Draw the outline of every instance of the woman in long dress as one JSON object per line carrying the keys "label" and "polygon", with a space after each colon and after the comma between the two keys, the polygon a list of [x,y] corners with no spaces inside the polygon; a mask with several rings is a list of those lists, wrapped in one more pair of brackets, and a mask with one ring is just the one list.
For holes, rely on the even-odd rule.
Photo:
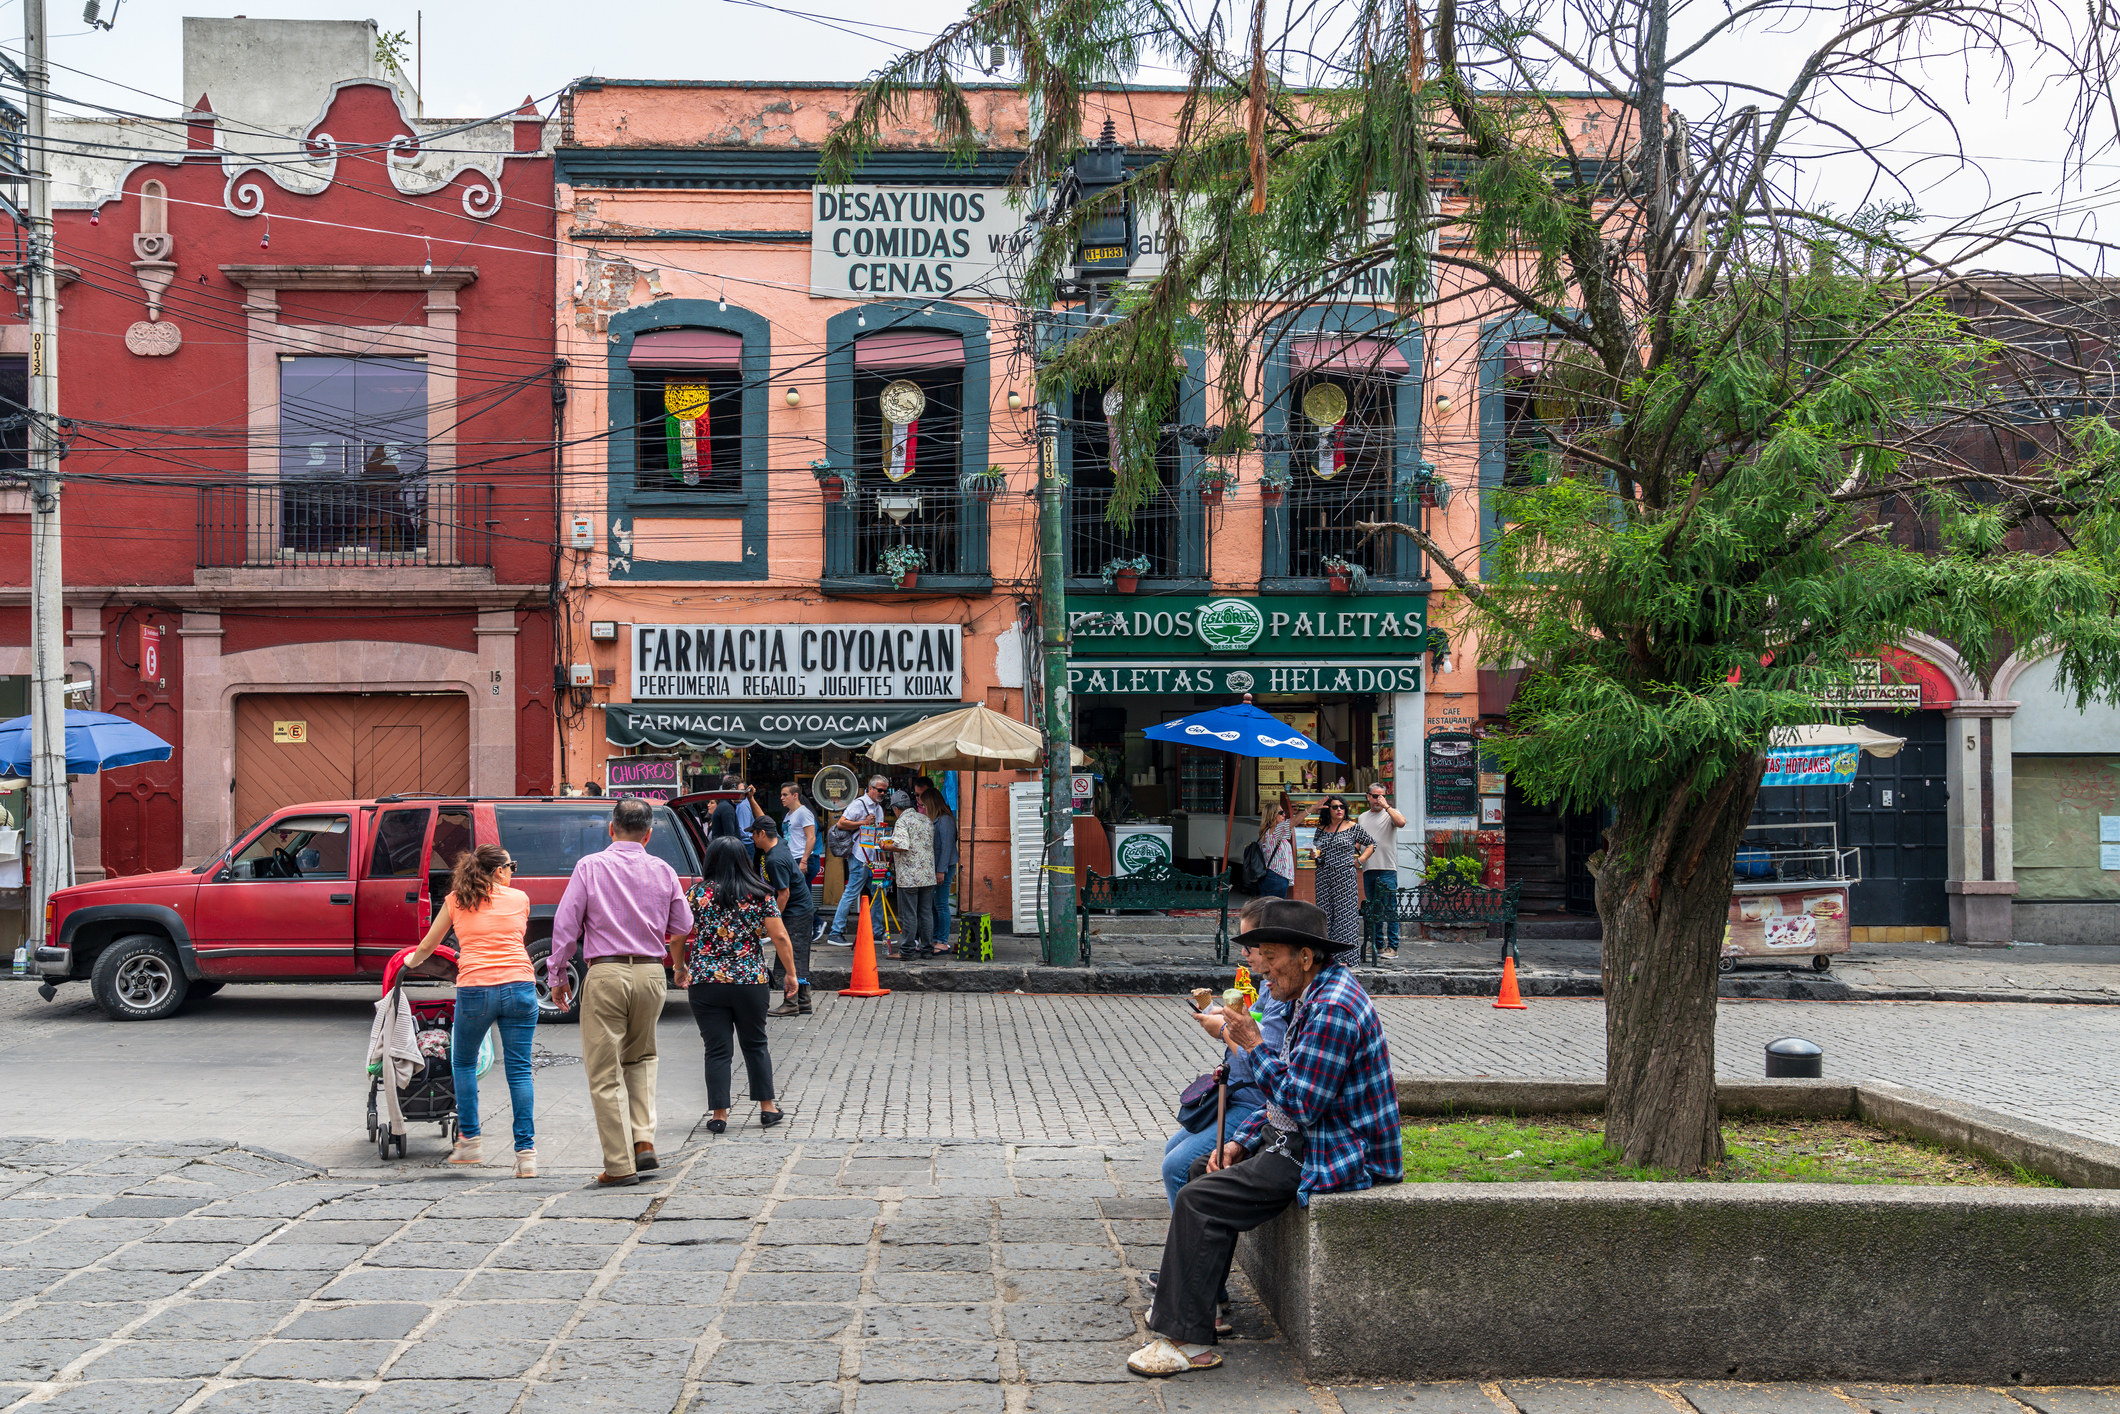
{"label": "woman in long dress", "polygon": [[1320,822],[1315,833],[1316,887],[1317,901],[1327,914],[1327,937],[1344,947],[1359,947],[1362,936],[1361,868],[1374,849],[1374,843],[1351,817],[1343,798],[1328,795],[1320,809]]}

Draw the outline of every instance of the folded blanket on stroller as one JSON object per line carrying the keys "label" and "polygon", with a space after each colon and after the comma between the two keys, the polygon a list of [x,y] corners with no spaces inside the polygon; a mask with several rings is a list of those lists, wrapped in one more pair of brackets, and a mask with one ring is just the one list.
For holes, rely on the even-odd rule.
{"label": "folded blanket on stroller", "polygon": [[387,1083],[381,1086],[385,1099],[392,1134],[404,1134],[405,1122],[397,1093],[425,1065],[409,1004],[400,989],[391,988],[377,1001],[367,1060],[370,1065],[381,1064]]}

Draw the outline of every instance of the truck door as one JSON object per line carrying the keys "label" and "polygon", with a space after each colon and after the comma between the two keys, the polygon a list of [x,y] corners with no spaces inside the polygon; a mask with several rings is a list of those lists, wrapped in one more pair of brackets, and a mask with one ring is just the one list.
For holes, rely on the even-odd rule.
{"label": "truck door", "polygon": [[344,808],[297,808],[275,817],[240,846],[196,892],[194,946],[203,972],[211,978],[258,980],[347,980],[354,975],[355,861],[358,845],[353,816]]}
{"label": "truck door", "polygon": [[435,813],[431,805],[385,807],[363,814],[373,821],[366,874],[356,888],[355,969],[361,976],[380,976],[391,955],[417,945],[431,917],[426,894],[427,864]]}

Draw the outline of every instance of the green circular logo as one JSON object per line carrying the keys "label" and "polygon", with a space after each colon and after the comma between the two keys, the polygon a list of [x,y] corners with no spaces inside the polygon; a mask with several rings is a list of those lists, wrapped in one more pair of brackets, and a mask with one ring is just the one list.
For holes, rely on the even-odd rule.
{"label": "green circular logo", "polygon": [[1249,648],[1258,641],[1265,629],[1264,616],[1252,601],[1239,598],[1225,598],[1202,605],[1195,615],[1196,631],[1208,648],[1215,651],[1240,651]]}
{"label": "green circular logo", "polygon": [[1167,865],[1172,862],[1168,843],[1159,835],[1144,832],[1131,834],[1120,843],[1116,855],[1116,861],[1124,873],[1132,874],[1155,865]]}

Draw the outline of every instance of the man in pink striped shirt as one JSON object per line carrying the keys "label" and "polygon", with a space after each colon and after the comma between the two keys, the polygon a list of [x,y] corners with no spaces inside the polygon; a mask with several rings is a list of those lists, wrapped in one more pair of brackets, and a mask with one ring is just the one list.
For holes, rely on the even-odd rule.
{"label": "man in pink striped shirt", "polygon": [[603,1155],[603,1171],[595,1182],[602,1187],[635,1185],[640,1172],[658,1167],[653,1142],[655,1124],[656,1030],[668,990],[663,961],[670,945],[692,932],[692,917],[675,870],[645,849],[654,822],[650,805],[641,799],[623,798],[613,807],[607,849],[578,860],[555,915],[548,969],[554,1004],[564,1011],[571,1002],[568,966],[579,944],[583,961],[581,1043]]}

